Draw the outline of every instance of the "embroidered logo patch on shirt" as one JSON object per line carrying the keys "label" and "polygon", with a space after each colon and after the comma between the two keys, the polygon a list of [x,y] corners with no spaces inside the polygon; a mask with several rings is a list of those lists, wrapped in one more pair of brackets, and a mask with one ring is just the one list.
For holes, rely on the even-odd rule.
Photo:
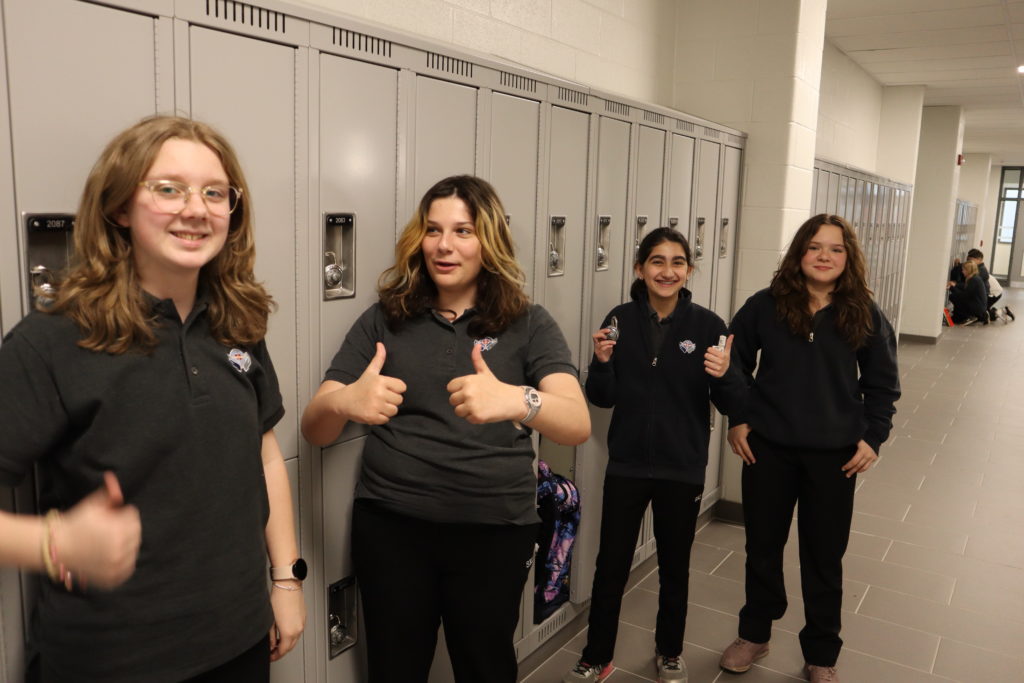
{"label": "embroidered logo patch on shirt", "polygon": [[497,338],[489,337],[474,340],[474,344],[480,346],[482,351],[488,351],[495,346],[498,342]]}
{"label": "embroidered logo patch on shirt", "polygon": [[682,352],[688,354],[692,353],[696,348],[696,344],[688,339],[683,341],[679,342],[679,347]]}
{"label": "embroidered logo patch on shirt", "polygon": [[245,373],[250,370],[252,363],[251,357],[248,352],[237,348],[233,348],[227,353],[228,360],[234,368],[240,372]]}

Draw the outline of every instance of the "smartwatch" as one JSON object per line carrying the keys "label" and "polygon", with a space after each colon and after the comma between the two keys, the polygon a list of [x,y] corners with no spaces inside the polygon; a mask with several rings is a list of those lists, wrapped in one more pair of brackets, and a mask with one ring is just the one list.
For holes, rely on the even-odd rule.
{"label": "smartwatch", "polygon": [[523,386],[524,396],[524,402],[527,408],[527,414],[519,422],[522,424],[527,424],[535,418],[541,408],[542,402],[542,398],[540,394],[535,388],[528,386]]}
{"label": "smartwatch", "polygon": [[302,581],[306,578],[308,570],[306,562],[301,557],[290,565],[283,567],[271,567],[270,572],[272,581],[287,580],[295,580]]}

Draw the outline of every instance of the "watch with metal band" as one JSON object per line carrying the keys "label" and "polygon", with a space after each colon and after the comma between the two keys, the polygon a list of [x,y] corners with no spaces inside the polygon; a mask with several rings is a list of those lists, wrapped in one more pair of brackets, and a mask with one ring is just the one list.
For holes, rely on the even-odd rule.
{"label": "watch with metal band", "polygon": [[298,558],[295,562],[290,565],[283,567],[271,567],[270,572],[272,581],[289,580],[295,580],[302,581],[306,578],[308,570],[306,562],[302,558]]}
{"label": "watch with metal band", "polygon": [[535,418],[541,408],[542,402],[542,398],[540,394],[535,388],[528,386],[522,386],[524,393],[524,402],[527,408],[527,414],[519,422],[522,424],[527,424]]}

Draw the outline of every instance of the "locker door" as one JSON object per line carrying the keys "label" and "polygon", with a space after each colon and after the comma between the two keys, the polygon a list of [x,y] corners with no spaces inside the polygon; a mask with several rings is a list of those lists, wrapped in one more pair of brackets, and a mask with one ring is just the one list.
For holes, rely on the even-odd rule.
{"label": "locker door", "polygon": [[628,262],[627,268],[631,270],[635,254],[635,249],[646,234],[652,230],[663,225],[661,214],[664,172],[666,135],[665,131],[640,125],[638,137],[637,168],[633,229],[634,250],[627,255]]}
{"label": "locker door", "polygon": [[714,248],[718,220],[717,212],[720,144],[702,139],[699,145],[699,156],[697,165],[696,192],[696,213],[689,237],[691,248],[694,258],[694,272],[690,277],[687,285],[692,293],[694,302],[705,307],[711,307],[714,270],[716,263]]}
{"label": "locker door", "polygon": [[[621,302],[623,283],[633,281],[632,268],[624,266],[628,235],[632,222],[626,218],[630,150],[630,124],[614,119],[601,117],[599,135],[596,187],[596,215],[591,222],[592,237],[587,240],[588,255],[587,262],[592,275],[584,337],[597,329],[609,311]],[[575,482],[580,493],[583,518],[577,536],[570,587],[572,601],[578,603],[590,598],[598,548],[604,474],[607,462],[607,433],[611,414],[610,410],[591,407],[592,433],[587,442],[578,449]],[[592,344],[581,349],[581,377],[586,378],[586,368],[592,354]]]}
{"label": "locker door", "polygon": [[[300,238],[296,220],[296,84],[296,49],[277,44],[193,26],[189,28],[188,61],[192,116],[222,130],[236,150],[250,187],[254,208],[257,252],[256,275],[273,295],[279,309],[270,318],[267,340],[277,372],[287,416],[275,428],[286,462],[298,455],[298,418],[302,411],[297,401],[297,244],[306,242],[305,233]],[[274,681],[302,680],[304,664],[301,652],[308,641],[303,640],[295,653],[275,664],[271,675]],[[259,74],[260,88],[253,88],[245,74]],[[292,503],[298,508],[298,497]]]}
{"label": "locker door", "polygon": [[[579,367],[582,358],[580,346],[583,280],[583,253],[588,159],[589,115],[560,107],[551,107],[548,189],[548,225],[539,227],[539,236],[547,246],[548,256],[543,265],[546,270],[543,304],[558,323],[570,347],[574,364]],[[589,359],[589,350],[584,360]]]}
{"label": "locker door", "polygon": [[834,214],[838,214],[838,199],[840,179],[839,173],[829,173],[828,176],[829,180],[829,184],[827,204],[825,210],[829,213]]}
{"label": "locker door", "polygon": [[[381,272],[393,263],[396,228],[409,217],[396,215],[397,183],[398,71],[332,55],[319,56],[319,139],[317,155],[319,202],[310,222],[317,234],[311,241],[319,255],[332,250],[351,275],[339,292],[325,292],[319,283],[313,300],[318,302],[320,339],[315,382],[319,383],[352,324],[365,309],[377,300],[376,281]],[[323,548],[323,581],[316,598],[330,594],[330,587],[354,576],[351,560],[351,518],[354,487],[359,473],[366,426],[349,422],[338,443],[321,451],[321,486],[316,495],[322,499],[322,531],[317,537]],[[336,657],[325,656],[328,683],[344,683],[367,678],[361,647],[346,650]],[[327,642],[323,631],[330,605],[319,610],[316,623],[308,622],[307,636]],[[336,224],[331,217],[354,217],[351,223]],[[332,258],[315,261],[321,271]],[[353,93],[358,93],[359,106],[351,106]]]}
{"label": "locker door", "polygon": [[830,175],[828,172],[822,169],[815,169],[813,178],[812,199],[812,209],[811,213],[816,215],[827,211],[828,189],[828,179]]}
{"label": "locker door", "polygon": [[[410,209],[410,215],[424,193],[437,181],[455,174],[474,174],[475,168],[477,101],[478,90],[474,88],[419,75],[416,79],[415,110],[414,195]],[[403,226],[409,216],[401,216],[400,221]]]}
{"label": "locker door", "polygon": [[693,182],[693,168],[695,145],[695,139],[683,135],[671,134],[671,155],[669,189],[669,206],[668,223],[687,236],[691,212]]}
{"label": "locker door", "polygon": [[491,140],[490,161],[486,176],[496,189],[509,216],[517,260],[524,271],[527,294],[533,295],[536,266],[534,262],[537,204],[537,185],[540,109],[539,102],[493,92],[491,103]]}
{"label": "locker door", "polygon": [[[721,217],[714,247],[708,259],[714,261],[714,289],[712,310],[727,322],[731,319],[734,277],[735,250],[738,239],[737,217],[739,205],[740,164],[741,150],[731,147],[724,147],[724,166],[722,180],[722,198]],[[711,412],[712,426],[702,505],[702,511],[708,508],[720,498],[719,483],[722,457],[733,457],[724,440],[726,428],[726,422],[720,413],[712,406]],[[827,180],[822,176],[821,181]]]}

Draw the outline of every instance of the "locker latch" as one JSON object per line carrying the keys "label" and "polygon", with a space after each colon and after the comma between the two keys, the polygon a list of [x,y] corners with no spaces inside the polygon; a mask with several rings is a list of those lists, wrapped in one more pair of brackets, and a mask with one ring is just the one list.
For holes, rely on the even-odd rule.
{"label": "locker latch", "polygon": [[355,645],[357,638],[357,623],[356,586],[354,577],[348,577],[329,585],[328,606],[328,626],[327,631],[329,651],[329,659],[333,659],[347,649]]}
{"label": "locker latch", "polygon": [[728,253],[728,232],[729,218],[727,217],[722,218],[722,227],[719,242],[719,259],[726,258]]}
{"label": "locker latch", "polygon": [[354,226],[355,216],[351,213],[329,213],[324,215],[323,290],[323,299],[328,300],[353,297],[355,293],[354,265],[355,261],[355,235]]}
{"label": "locker latch", "polygon": [[648,216],[644,215],[638,215],[636,218],[636,228],[634,248],[634,261],[639,249],[640,243],[644,235],[644,227],[648,221]]}
{"label": "locker latch", "polygon": [[596,241],[595,271],[607,271],[609,266],[610,230],[611,216],[607,215],[602,215],[598,217],[598,233]]}
{"label": "locker latch", "polygon": [[703,258],[703,250],[706,218],[702,217],[697,217],[696,222],[696,231],[694,247],[694,256],[695,260],[699,260]]}
{"label": "locker latch", "polygon": [[563,257],[565,246],[565,233],[566,217],[553,215],[550,220],[548,264],[548,277],[564,275],[564,266]]}

